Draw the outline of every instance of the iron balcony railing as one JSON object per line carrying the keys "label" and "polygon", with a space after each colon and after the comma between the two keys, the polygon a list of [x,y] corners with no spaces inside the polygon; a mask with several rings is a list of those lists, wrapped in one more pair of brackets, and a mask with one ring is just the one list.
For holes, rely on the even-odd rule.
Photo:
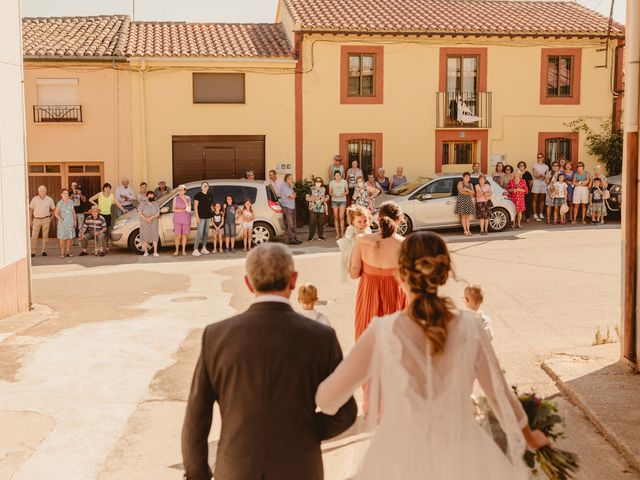
{"label": "iron balcony railing", "polygon": [[490,128],[492,121],[492,92],[436,92],[436,128]]}
{"label": "iron balcony railing", "polygon": [[34,123],[78,123],[82,122],[82,105],[34,105],[33,109],[34,119]]}

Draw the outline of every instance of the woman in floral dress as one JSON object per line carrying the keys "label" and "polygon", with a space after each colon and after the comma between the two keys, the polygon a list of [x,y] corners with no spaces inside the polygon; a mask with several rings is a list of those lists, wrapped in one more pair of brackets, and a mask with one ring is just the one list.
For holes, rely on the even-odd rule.
{"label": "woman in floral dress", "polygon": [[57,237],[60,242],[60,258],[72,257],[71,250],[72,240],[75,236],[76,224],[76,218],[73,200],[70,198],[68,189],[64,188],[61,193],[61,199],[57,204],[54,214],[57,220]]}
{"label": "woman in floral dress", "polygon": [[466,236],[471,236],[470,227],[470,216],[475,214],[474,197],[474,188],[471,182],[469,172],[463,172],[463,179],[459,181],[457,187],[458,195],[455,208],[455,214],[460,215],[465,237]]}
{"label": "woman in floral dress", "polygon": [[160,212],[159,211],[159,206],[155,201],[155,195],[154,191],[147,191],[145,196],[141,201],[137,210],[140,217],[140,239],[142,243],[144,253],[143,256],[149,256],[149,244],[153,244],[153,257],[159,257],[158,251],[159,231],[158,229]]}
{"label": "woman in floral dress", "polygon": [[363,177],[358,177],[354,191],[353,196],[353,200],[355,204],[363,207],[367,209],[372,213],[372,199],[371,194],[368,188],[365,184]]}
{"label": "woman in floral dress", "polygon": [[522,174],[519,170],[515,170],[512,178],[507,185],[507,189],[515,206],[517,214],[516,219],[512,224],[512,228],[521,228],[522,213],[526,211],[526,204],[525,197],[528,192],[527,182],[522,178]]}

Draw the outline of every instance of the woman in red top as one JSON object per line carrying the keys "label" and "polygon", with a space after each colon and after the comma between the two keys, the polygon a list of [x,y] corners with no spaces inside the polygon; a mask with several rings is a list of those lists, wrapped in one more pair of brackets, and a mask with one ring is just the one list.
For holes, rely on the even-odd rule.
{"label": "woman in red top", "polygon": [[528,192],[527,182],[523,179],[520,171],[516,170],[513,174],[512,178],[507,185],[507,189],[515,206],[517,214],[516,219],[512,224],[512,228],[522,228],[521,225],[522,214],[526,209],[525,197]]}

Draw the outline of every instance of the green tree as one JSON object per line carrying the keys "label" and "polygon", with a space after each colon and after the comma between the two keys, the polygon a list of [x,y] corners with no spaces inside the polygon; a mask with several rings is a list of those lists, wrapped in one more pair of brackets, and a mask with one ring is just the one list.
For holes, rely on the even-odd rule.
{"label": "green tree", "polygon": [[588,153],[598,158],[605,167],[609,176],[621,174],[622,170],[623,146],[623,134],[622,130],[616,131],[612,129],[611,119],[605,121],[600,125],[601,131],[597,133],[588,125],[584,119],[579,119],[565,124],[575,132],[583,132],[586,136],[586,144],[588,149]]}

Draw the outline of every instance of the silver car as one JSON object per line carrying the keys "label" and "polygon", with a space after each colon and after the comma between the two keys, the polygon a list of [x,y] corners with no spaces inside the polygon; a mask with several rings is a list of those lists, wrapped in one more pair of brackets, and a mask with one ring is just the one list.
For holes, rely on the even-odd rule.
{"label": "silver car", "polygon": [[[282,209],[271,189],[268,181],[226,180],[205,180],[210,186],[209,192],[213,197],[214,203],[224,204],[227,195],[232,195],[235,204],[241,205],[247,198],[252,202],[255,215],[252,234],[253,243],[257,245],[265,243],[285,232],[285,222]],[[135,252],[142,253],[142,244],[139,237],[139,215],[135,210],[119,217],[115,222],[111,234],[112,243],[115,247],[128,248]],[[175,245],[172,206],[172,202],[178,191],[175,189],[155,201],[160,205],[159,234],[160,244],[166,246]],[[201,182],[193,182],[186,184],[187,194],[193,201],[194,197],[201,189]],[[194,244],[197,226],[195,214],[192,214],[191,231],[188,238],[188,244]],[[242,240],[242,228],[237,228],[236,240]]]}
{"label": "silver car", "polygon": [[[403,210],[405,219],[399,227],[398,231],[402,236],[414,230],[454,227],[461,225],[459,216],[454,213],[458,193],[457,188],[458,182],[462,180],[462,174],[443,174],[432,178],[422,177],[415,181],[394,188],[391,192],[378,196],[375,202],[376,208],[385,201],[391,200],[399,204]],[[516,209],[507,192],[487,175],[487,179],[492,191],[492,200],[493,206],[489,224],[491,231],[502,231],[516,218]],[[474,185],[478,184],[478,175],[472,175],[471,181]],[[473,218],[471,224],[478,224],[477,219]]]}

